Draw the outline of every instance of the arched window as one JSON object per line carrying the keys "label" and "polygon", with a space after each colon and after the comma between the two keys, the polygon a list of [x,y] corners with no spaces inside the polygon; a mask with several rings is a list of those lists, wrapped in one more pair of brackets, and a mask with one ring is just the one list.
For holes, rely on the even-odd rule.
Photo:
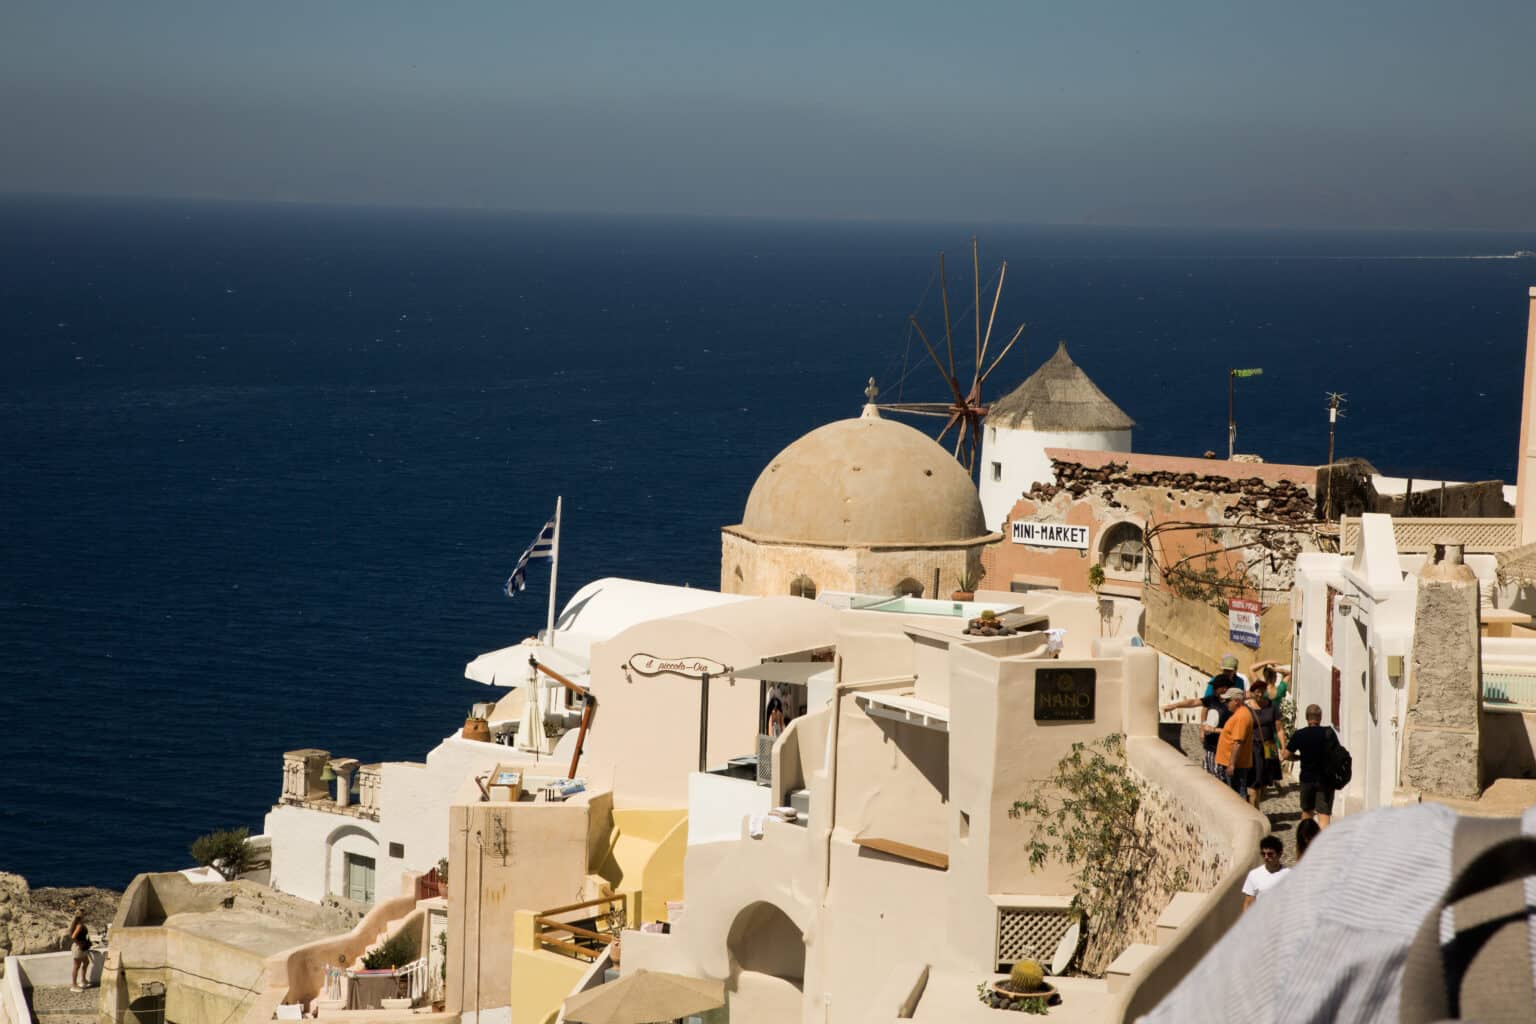
{"label": "arched window", "polygon": [[810,578],[803,574],[795,577],[790,583],[789,592],[791,596],[802,597],[814,600],[817,594],[817,584]]}
{"label": "arched window", "polygon": [[893,594],[898,597],[906,596],[921,597],[924,589],[922,584],[908,576],[897,583],[893,589]]}
{"label": "arched window", "polygon": [[1134,523],[1120,521],[1106,531],[1101,542],[1101,558],[1105,573],[1122,576],[1139,577],[1143,574],[1145,560],[1145,545],[1143,530]]}

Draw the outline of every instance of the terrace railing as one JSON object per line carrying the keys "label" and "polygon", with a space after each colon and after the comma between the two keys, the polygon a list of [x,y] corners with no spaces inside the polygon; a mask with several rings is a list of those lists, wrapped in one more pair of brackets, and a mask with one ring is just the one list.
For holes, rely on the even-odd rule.
{"label": "terrace railing", "polygon": [[580,902],[544,911],[535,917],[535,941],[538,948],[588,962],[595,960],[617,940],[619,933],[628,923],[628,902],[627,893]]}
{"label": "terrace railing", "polygon": [[1483,670],[1483,702],[1485,708],[1536,712],[1536,666],[1485,666]]}

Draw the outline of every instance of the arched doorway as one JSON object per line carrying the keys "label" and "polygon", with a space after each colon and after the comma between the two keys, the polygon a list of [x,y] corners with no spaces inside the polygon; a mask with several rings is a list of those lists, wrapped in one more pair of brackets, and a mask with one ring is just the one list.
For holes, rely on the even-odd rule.
{"label": "arched doorway", "polygon": [[806,958],[804,935],[791,918],[775,905],[759,901],[749,905],[739,912],[732,924],[727,941],[731,970],[730,1016],[733,1024],[745,1024],[800,1019]]}

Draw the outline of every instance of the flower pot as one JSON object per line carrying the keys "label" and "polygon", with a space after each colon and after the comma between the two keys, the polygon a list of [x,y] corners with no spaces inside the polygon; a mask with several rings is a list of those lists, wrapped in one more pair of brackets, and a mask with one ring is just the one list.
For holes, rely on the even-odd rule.
{"label": "flower pot", "polygon": [[[989,990],[994,999],[994,1008],[1013,1009],[1008,1004],[1016,1002],[1037,1002],[1041,1005],[1050,1005],[1056,1000],[1057,990],[1048,982],[1044,982],[1039,990],[1031,992],[1016,992],[1007,988],[1001,983],[991,983]],[[1000,1000],[1001,1006],[995,1003]]]}
{"label": "flower pot", "polygon": [[487,742],[491,742],[491,736],[488,721],[480,718],[466,718],[461,731],[461,736],[466,739]]}
{"label": "flower pot", "polygon": [[969,602],[973,600],[975,595],[973,591],[958,590],[952,593],[952,600],[957,601]]}

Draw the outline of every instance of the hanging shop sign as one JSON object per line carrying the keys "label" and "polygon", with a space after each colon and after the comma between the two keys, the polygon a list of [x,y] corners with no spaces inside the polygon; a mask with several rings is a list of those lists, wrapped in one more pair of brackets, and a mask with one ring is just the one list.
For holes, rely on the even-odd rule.
{"label": "hanging shop sign", "polygon": [[684,657],[666,658],[644,653],[637,653],[628,660],[628,668],[643,675],[651,676],[663,674],[673,674],[702,679],[703,675],[717,676],[729,673],[729,667],[723,663],[710,658],[698,657]]}
{"label": "hanging shop sign", "polygon": [[1228,600],[1229,608],[1229,637],[1231,641],[1256,649],[1260,643],[1260,616],[1262,609],[1260,601],[1244,598],[1233,598]]}
{"label": "hanging shop sign", "polygon": [[1086,526],[1018,520],[1011,522],[1011,539],[1013,543],[1047,547],[1085,550],[1089,549],[1090,529]]}
{"label": "hanging shop sign", "polygon": [[1035,709],[1034,716],[1036,721],[1093,721],[1095,716],[1096,672],[1095,668],[1040,668],[1035,673]]}

